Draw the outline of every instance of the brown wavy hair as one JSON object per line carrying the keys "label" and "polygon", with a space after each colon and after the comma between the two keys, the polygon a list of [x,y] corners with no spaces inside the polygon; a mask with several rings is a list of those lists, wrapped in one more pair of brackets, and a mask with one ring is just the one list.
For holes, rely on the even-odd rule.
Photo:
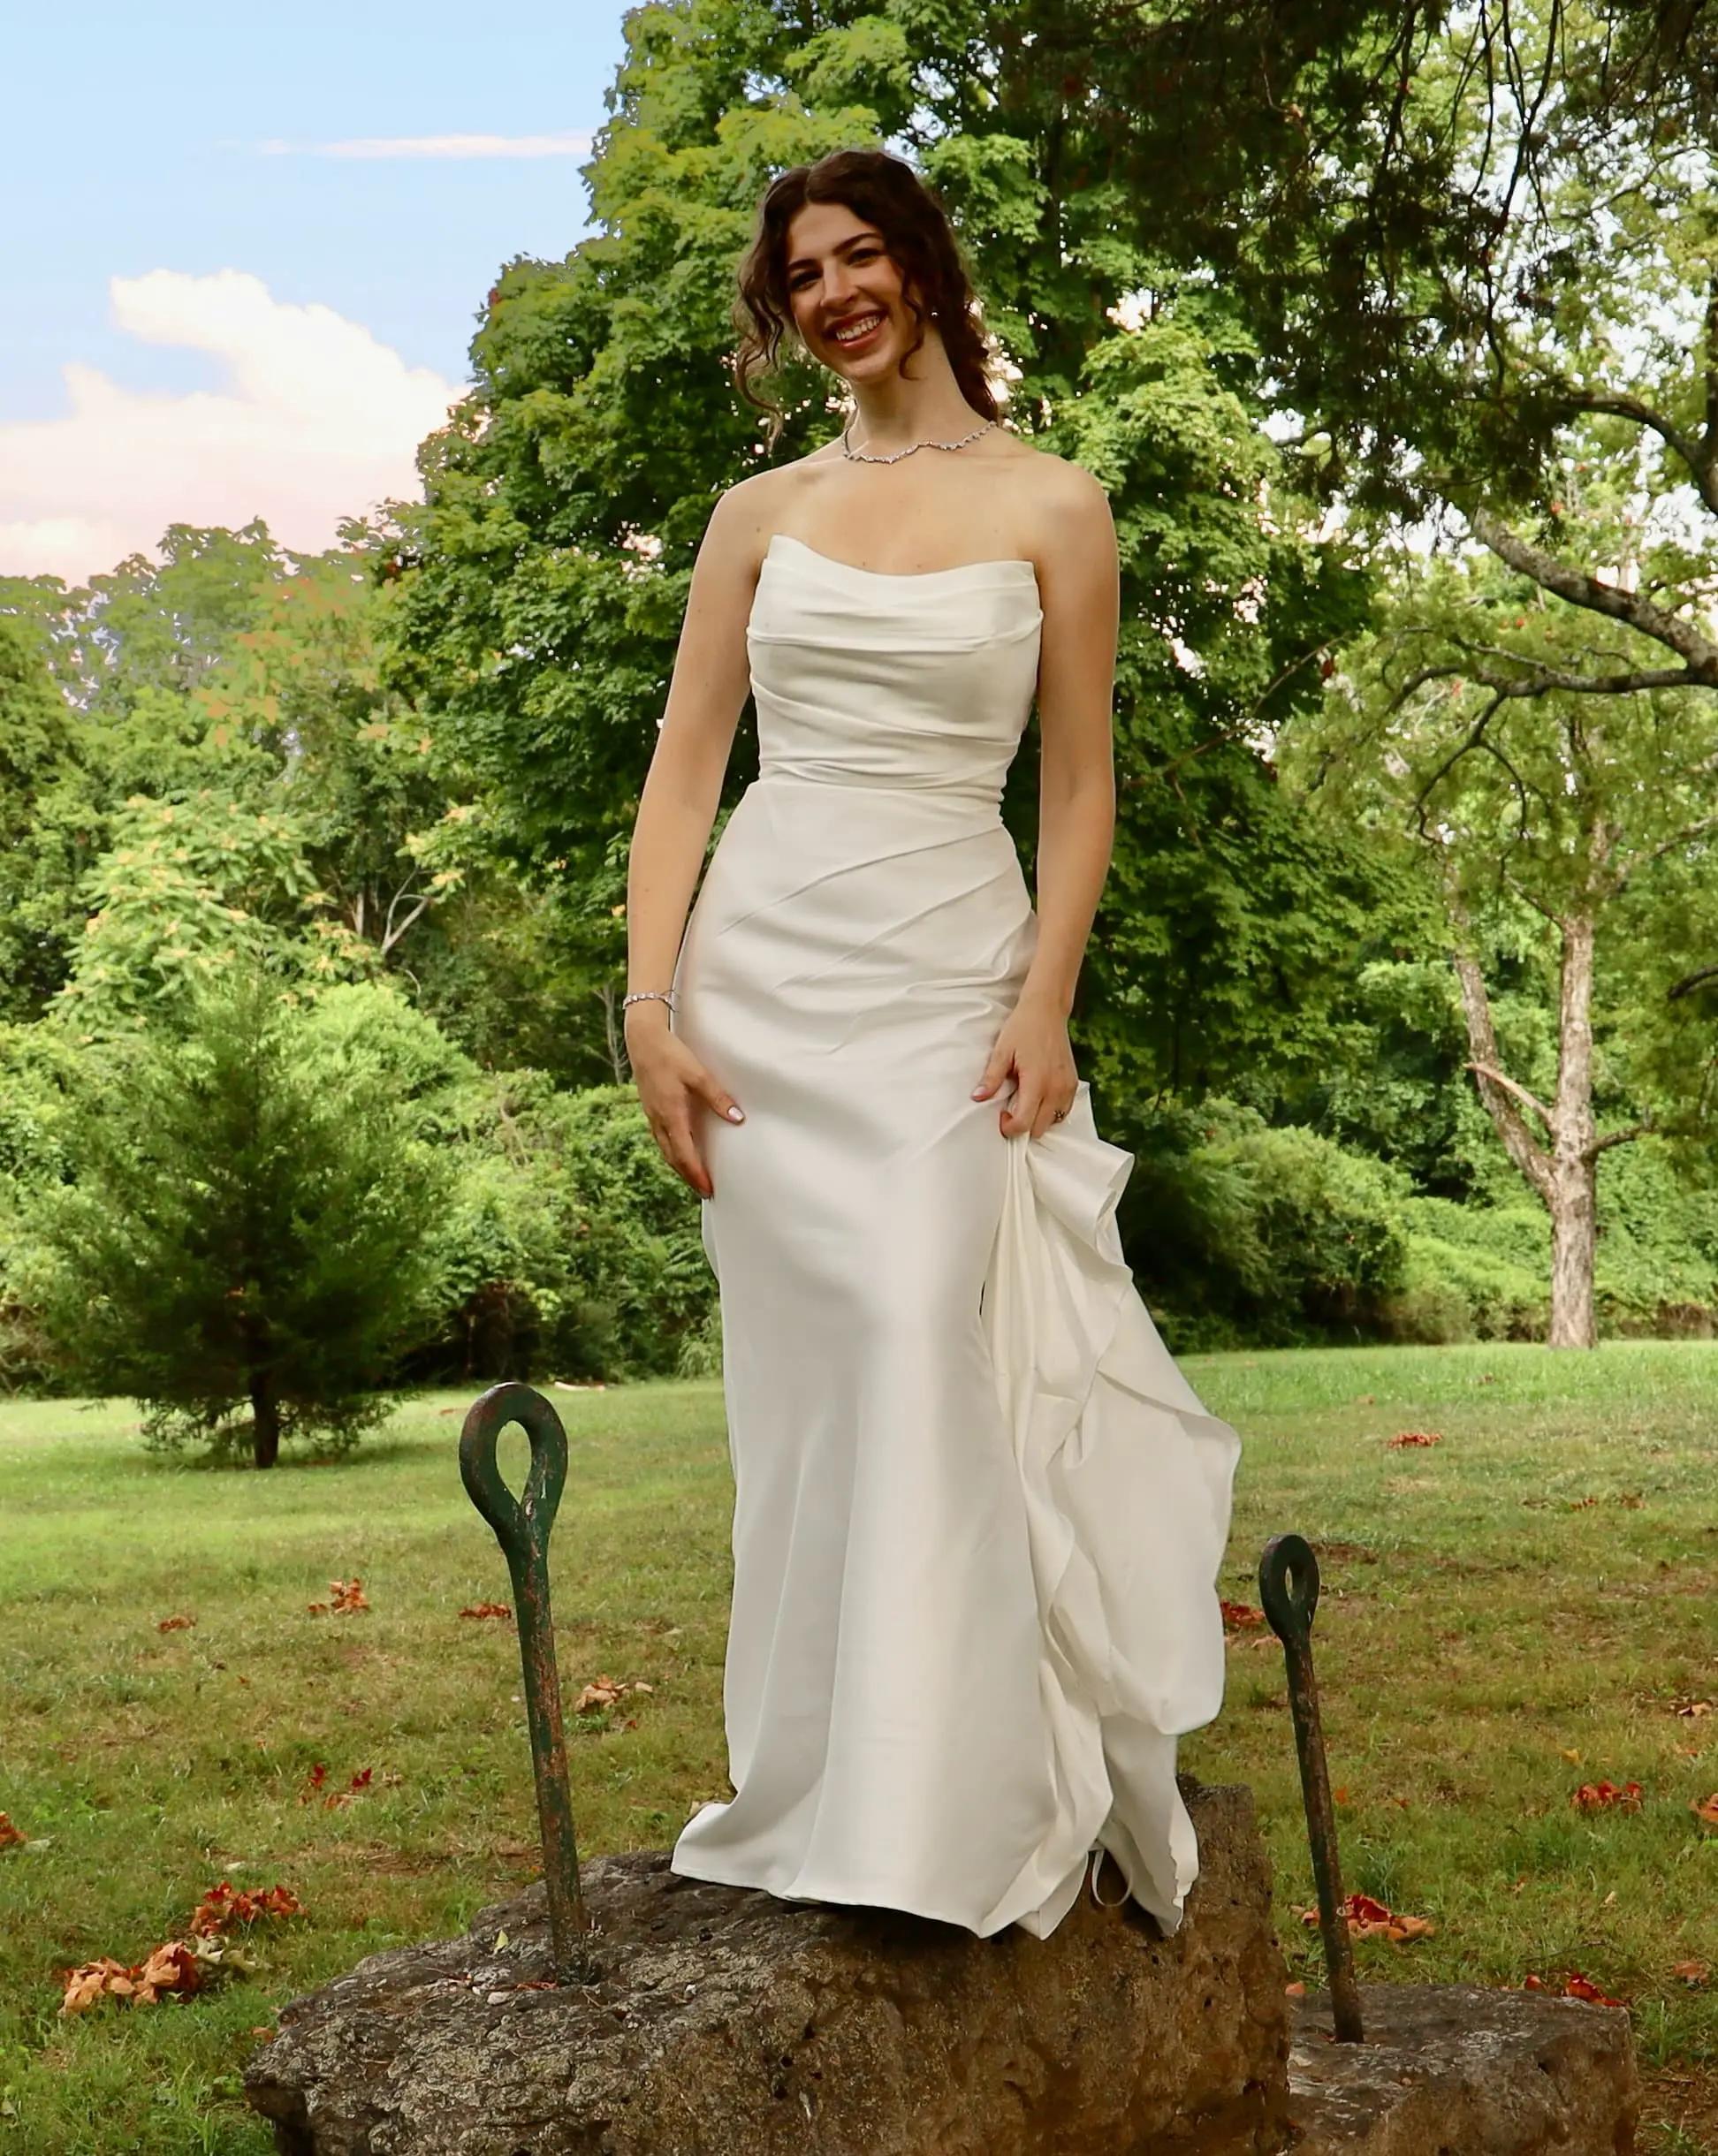
{"label": "brown wavy hair", "polygon": [[847,148],[783,171],[761,199],[755,235],[739,267],[734,318],[741,338],[731,363],[735,385],[745,400],[771,417],[767,444],[773,449],[786,422],[782,409],[756,386],[758,377],[780,372],[782,345],[793,329],[793,312],[786,278],[787,238],[794,216],[808,203],[840,203],[878,230],[901,277],[903,300],[918,324],[917,335],[900,364],[924,345],[927,315],[935,320],[958,385],[968,403],[985,419],[998,418],[1001,410],[988,376],[991,351],[974,288],[946,209],[935,193],[906,162],[878,148]]}

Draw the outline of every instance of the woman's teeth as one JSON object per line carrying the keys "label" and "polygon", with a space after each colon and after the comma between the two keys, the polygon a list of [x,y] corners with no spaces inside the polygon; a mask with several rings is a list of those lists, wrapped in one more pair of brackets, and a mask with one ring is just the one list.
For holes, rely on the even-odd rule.
{"label": "woman's teeth", "polygon": [[837,329],[832,332],[835,341],[844,343],[855,341],[870,332],[883,319],[882,314],[874,314]]}

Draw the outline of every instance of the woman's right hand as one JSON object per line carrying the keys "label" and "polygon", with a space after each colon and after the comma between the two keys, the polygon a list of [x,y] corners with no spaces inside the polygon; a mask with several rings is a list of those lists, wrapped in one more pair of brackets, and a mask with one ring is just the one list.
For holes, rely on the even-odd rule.
{"label": "woman's right hand", "polygon": [[665,1005],[633,1006],[626,1014],[625,1036],[635,1086],[655,1141],[666,1161],[702,1198],[713,1196],[713,1187],[693,1132],[696,1105],[702,1101],[730,1121],[744,1120],[738,1105],[671,1027]]}

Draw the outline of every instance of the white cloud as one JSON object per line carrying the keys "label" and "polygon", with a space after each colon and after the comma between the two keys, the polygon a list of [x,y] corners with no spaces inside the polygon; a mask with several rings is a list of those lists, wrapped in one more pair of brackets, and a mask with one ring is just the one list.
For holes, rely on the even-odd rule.
{"label": "white cloud", "polygon": [[263,155],[305,155],[350,159],[425,158],[464,159],[589,156],[594,140],[589,131],[511,137],[493,134],[471,133],[392,138],[364,138],[300,145],[272,139],[257,145]]}
{"label": "white cloud", "polygon": [[231,270],[200,277],[163,270],[109,282],[116,324],[143,342],[207,352],[224,364],[221,387],[178,394],[131,389],[90,366],[72,361],[63,368],[68,410],[53,419],[0,424],[0,572],[85,581],[135,551],[154,554],[169,523],[237,527],[260,516],[283,545],[309,552],[334,543],[338,521],[389,497],[417,499],[421,490],[414,459],[419,441],[439,426],[465,389],[427,368],[411,367],[364,328],[325,306],[280,303],[257,277]]}

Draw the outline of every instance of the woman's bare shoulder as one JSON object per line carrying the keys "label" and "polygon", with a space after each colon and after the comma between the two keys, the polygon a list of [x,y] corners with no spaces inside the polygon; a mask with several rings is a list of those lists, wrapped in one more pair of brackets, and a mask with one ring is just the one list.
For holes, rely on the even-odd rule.
{"label": "woman's bare shoulder", "polygon": [[771,467],[731,482],[718,496],[706,528],[706,543],[726,552],[749,555],[759,559],[771,535],[779,528],[788,495],[783,482],[787,475],[786,467]]}
{"label": "woman's bare shoulder", "polygon": [[1015,468],[1012,484],[1016,490],[1030,550],[1040,561],[1064,554],[1071,547],[1114,550],[1114,525],[1106,490],[1094,474],[1078,463],[1011,434],[1006,454]]}

